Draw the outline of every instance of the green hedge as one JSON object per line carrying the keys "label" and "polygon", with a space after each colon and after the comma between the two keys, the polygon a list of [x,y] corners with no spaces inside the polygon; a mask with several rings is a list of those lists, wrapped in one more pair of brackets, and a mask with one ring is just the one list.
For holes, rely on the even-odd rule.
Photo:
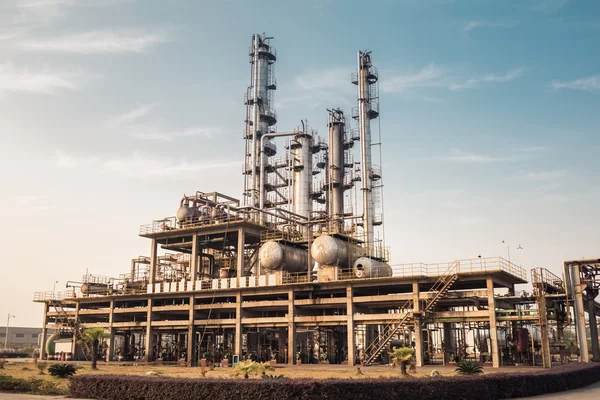
{"label": "green hedge", "polygon": [[108,375],[82,375],[71,378],[69,395],[76,397],[109,400],[194,400],[198,399],[225,400],[237,399],[244,400],[317,399],[414,400],[487,400],[525,397],[574,389],[600,381],[600,364],[573,364],[549,370],[540,370],[524,373],[500,373],[476,376],[433,377],[420,379],[410,378],[346,379],[315,380],[311,379],[258,380],[250,379],[186,379],[162,377],[124,376]]}
{"label": "green hedge", "polygon": [[41,395],[61,395],[66,394],[66,390],[60,387],[55,383],[48,380],[32,378],[28,379],[14,378],[10,376],[0,375],[0,392],[23,393],[31,393]]}

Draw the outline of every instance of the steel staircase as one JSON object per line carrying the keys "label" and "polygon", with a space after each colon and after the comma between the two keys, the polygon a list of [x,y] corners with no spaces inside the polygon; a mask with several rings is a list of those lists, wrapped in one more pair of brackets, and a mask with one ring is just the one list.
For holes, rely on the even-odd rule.
{"label": "steel staircase", "polygon": [[455,260],[448,268],[440,277],[438,280],[430,290],[431,292],[435,292],[435,296],[428,300],[422,310],[424,314],[425,313],[429,312],[448,292],[453,284],[455,283],[458,278],[457,270],[459,266],[459,262]]}
{"label": "steel staircase", "polygon": [[387,347],[390,342],[402,327],[413,321],[414,317],[413,313],[414,305],[413,300],[410,300],[400,307],[400,310],[410,310],[403,313],[401,313],[399,318],[385,326],[378,336],[365,350],[364,361],[364,365],[370,365]]}
{"label": "steel staircase", "polygon": [[[75,340],[78,341],[82,338],[83,330],[80,326],[80,322],[78,318],[71,318],[68,313],[64,310],[62,301],[57,299],[53,299],[49,301],[49,305],[53,307],[57,313],[58,320],[62,326],[70,329],[72,333]],[[79,342],[82,344],[83,350],[84,355],[88,361],[90,360],[91,350],[87,342]]]}
{"label": "steel staircase", "polygon": [[[414,322],[415,316],[413,300],[408,300],[400,309],[409,310],[401,317],[387,325],[378,336],[365,350],[364,365],[370,365],[387,347],[391,341],[401,329],[402,327]],[[446,295],[458,278],[458,272],[459,262],[455,260],[439,278],[430,290],[436,294],[426,302],[420,313],[427,313]]]}

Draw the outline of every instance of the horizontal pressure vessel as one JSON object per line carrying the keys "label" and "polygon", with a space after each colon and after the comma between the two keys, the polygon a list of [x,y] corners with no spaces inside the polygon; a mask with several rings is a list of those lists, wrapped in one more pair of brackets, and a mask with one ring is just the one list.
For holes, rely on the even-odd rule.
{"label": "horizontal pressure vessel", "polygon": [[308,270],[308,250],[285,245],[274,241],[268,241],[262,245],[259,251],[259,258],[261,266],[269,270],[281,270],[291,272],[302,272]]}
{"label": "horizontal pressure vessel", "polygon": [[392,275],[392,271],[391,266],[383,262],[379,261],[366,257],[360,257],[354,262],[353,269],[356,276],[360,278],[369,278],[384,277],[388,277]]}
{"label": "horizontal pressure vessel", "polygon": [[356,255],[360,254],[364,254],[363,249],[356,245],[328,235],[321,235],[312,243],[311,250],[311,254],[313,258],[319,265],[336,266],[340,266],[344,268],[349,267],[350,254]]}

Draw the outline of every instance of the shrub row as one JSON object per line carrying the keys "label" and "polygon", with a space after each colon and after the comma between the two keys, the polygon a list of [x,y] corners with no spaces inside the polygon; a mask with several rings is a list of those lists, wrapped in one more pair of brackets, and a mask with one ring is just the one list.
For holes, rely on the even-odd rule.
{"label": "shrub row", "polygon": [[194,400],[198,399],[227,400],[235,399],[246,400],[270,399],[274,400],[287,399],[346,399],[383,400],[394,399],[413,400],[486,400],[525,397],[574,389],[600,381],[600,364],[572,364],[554,369],[523,373],[502,373],[474,376],[433,377],[429,378],[330,379],[326,380],[302,379],[265,380],[243,379],[189,379],[157,377],[102,375],[84,375],[71,378],[69,394],[73,397],[78,397],[109,400]]}
{"label": "shrub row", "polygon": [[33,378],[29,379],[14,378],[10,376],[0,375],[0,392],[23,393],[29,393],[41,395],[62,395],[66,394],[66,390],[60,387],[55,383],[51,381],[42,379],[37,379]]}

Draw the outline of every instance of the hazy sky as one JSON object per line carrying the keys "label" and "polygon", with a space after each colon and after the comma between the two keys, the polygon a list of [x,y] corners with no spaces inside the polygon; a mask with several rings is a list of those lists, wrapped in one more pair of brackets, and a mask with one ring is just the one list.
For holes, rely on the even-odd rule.
{"label": "hazy sky", "polygon": [[80,280],[84,272],[114,276],[128,271],[130,257],[149,254],[150,242],[137,236],[140,225],[175,213],[181,194],[214,190],[241,197],[244,117],[243,95],[249,82],[248,50],[253,32],[268,32],[278,52],[276,104],[279,130],[290,130],[306,117],[311,126],[326,134],[326,108],[341,107],[348,111],[355,105],[355,87],[349,82],[358,49],[370,49],[380,75],[387,239],[394,263],[439,262],[481,256],[508,256],[503,238],[511,245],[511,260],[527,269],[540,265],[559,273],[563,260],[599,256],[600,194],[600,2],[593,0],[392,0],[370,1],[320,0],[271,1],[95,0],[0,0],[0,93],[1,253],[0,325],[9,312],[17,316],[10,324],[40,326],[42,306],[31,302],[34,291],[52,290],[54,280],[62,291],[67,280]]}

